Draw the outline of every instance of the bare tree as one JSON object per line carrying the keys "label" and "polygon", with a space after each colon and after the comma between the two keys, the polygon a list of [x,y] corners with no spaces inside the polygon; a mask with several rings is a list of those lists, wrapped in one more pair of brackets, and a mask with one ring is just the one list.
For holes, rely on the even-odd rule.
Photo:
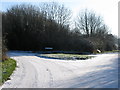
{"label": "bare tree", "polygon": [[41,12],[43,12],[45,16],[49,19],[55,20],[58,24],[64,25],[68,25],[70,22],[69,23],[71,16],[71,10],[67,9],[64,5],[61,5],[56,2],[52,2],[50,3],[46,3],[40,4],[40,8]]}
{"label": "bare tree", "polygon": [[85,12],[79,13],[79,14],[76,21],[76,25],[79,30],[81,30],[82,33],[87,35],[88,36],[92,36],[96,34],[102,34],[107,33],[107,29],[105,24],[104,24],[102,19],[99,15],[98,17],[94,12],[91,12],[87,10],[83,11]]}

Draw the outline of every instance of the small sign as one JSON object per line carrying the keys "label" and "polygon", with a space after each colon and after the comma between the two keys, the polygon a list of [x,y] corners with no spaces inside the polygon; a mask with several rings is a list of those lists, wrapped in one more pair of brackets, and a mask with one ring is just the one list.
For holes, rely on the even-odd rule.
{"label": "small sign", "polygon": [[52,50],[54,48],[50,47],[45,47],[46,50]]}

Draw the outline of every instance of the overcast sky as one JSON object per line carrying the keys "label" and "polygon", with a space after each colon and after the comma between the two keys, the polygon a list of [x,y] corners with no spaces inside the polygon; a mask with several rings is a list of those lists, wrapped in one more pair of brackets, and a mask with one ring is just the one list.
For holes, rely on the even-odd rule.
{"label": "overcast sky", "polygon": [[55,1],[63,4],[67,7],[72,10],[73,14],[73,18],[74,17],[79,13],[79,11],[86,9],[91,10],[97,13],[97,14],[102,16],[106,25],[108,26],[112,34],[117,35],[118,35],[118,1],[120,0],[1,0],[0,7],[1,10],[4,11],[8,8],[12,6],[12,5],[19,4],[25,2],[34,4],[38,5],[39,2],[46,2]]}

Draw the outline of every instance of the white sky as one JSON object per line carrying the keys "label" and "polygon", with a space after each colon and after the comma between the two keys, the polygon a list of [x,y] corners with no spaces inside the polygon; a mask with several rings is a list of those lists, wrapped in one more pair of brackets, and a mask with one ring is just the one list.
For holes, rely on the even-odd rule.
{"label": "white sky", "polygon": [[55,1],[59,2],[63,4],[67,7],[71,9],[73,12],[73,17],[75,17],[79,12],[80,11],[86,9],[94,11],[99,15],[101,15],[103,18],[105,23],[109,28],[112,34],[117,35],[118,35],[118,1],[120,1],[120,0],[1,0],[3,8],[2,6],[3,11],[4,10],[7,8],[9,7],[7,6],[11,6],[13,2],[19,2],[17,3],[22,2],[44,2]]}

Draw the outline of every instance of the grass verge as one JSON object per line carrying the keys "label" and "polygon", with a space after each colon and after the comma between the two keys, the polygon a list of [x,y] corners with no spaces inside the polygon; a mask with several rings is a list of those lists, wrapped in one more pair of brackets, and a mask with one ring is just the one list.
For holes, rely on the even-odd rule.
{"label": "grass verge", "polygon": [[113,53],[120,52],[120,50],[114,50],[110,51],[105,51],[102,53]]}
{"label": "grass verge", "polygon": [[120,51],[120,50],[114,50],[110,51],[104,51],[100,53],[96,53],[96,54],[100,54],[109,53],[119,53]]}
{"label": "grass verge", "polygon": [[49,58],[58,59],[71,60],[84,60],[92,58],[93,56],[84,55],[74,54],[41,54],[38,56]]}
{"label": "grass verge", "polygon": [[0,62],[0,67],[2,67],[1,70],[2,68],[1,72],[2,70],[1,74],[2,73],[0,77],[1,81],[0,84],[4,83],[5,81],[11,79],[9,78],[11,74],[12,74],[15,69],[16,65],[16,61],[10,58],[9,59],[2,62]]}

